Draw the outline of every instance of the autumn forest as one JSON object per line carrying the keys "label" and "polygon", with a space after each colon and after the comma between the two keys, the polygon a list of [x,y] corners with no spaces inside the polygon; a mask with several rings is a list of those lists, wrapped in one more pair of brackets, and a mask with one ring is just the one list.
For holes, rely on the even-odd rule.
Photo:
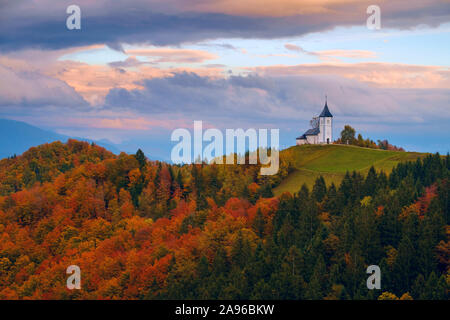
{"label": "autumn forest", "polygon": [[[348,172],[340,185],[328,184],[320,176],[311,189],[304,185],[297,194],[284,193],[276,198],[271,190],[291,171],[289,160],[282,157],[278,175],[261,177],[258,165],[175,165],[149,160],[143,152],[116,155],[92,143],[70,140],[66,143],[55,142],[31,148],[24,154],[0,160],[0,299],[310,299],[314,300],[377,299],[448,300],[450,280],[449,156],[427,155],[415,161],[400,163],[389,174],[372,168],[366,174]],[[69,290],[66,286],[66,267],[77,264],[81,270],[81,290]],[[381,266],[381,290],[367,290],[367,265]]]}

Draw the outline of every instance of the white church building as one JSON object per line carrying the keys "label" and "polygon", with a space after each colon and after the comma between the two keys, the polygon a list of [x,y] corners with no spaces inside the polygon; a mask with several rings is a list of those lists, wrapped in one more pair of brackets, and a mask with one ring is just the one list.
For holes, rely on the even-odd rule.
{"label": "white church building", "polygon": [[326,101],[325,105],[322,111],[318,117],[313,117],[310,123],[311,123],[312,129],[307,130],[304,134],[297,138],[296,139],[296,145],[311,144],[328,144],[332,143],[332,134],[333,116],[329,110],[328,106]]}

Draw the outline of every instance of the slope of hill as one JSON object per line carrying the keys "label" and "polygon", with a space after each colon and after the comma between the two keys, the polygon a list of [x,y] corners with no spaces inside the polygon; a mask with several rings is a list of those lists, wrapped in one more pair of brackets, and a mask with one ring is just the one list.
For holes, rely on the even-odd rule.
{"label": "slope of hill", "polygon": [[364,148],[354,146],[340,145],[304,145],[302,146],[294,146],[282,151],[280,155],[281,159],[292,163],[294,170],[274,190],[274,195],[279,195],[284,192],[297,192],[304,183],[311,188],[318,176],[322,175],[328,185],[332,183],[339,184],[347,171],[357,171],[366,174],[372,165],[375,169],[389,173],[396,164],[403,161],[414,160],[425,155],[425,153],[392,151]]}
{"label": "slope of hill", "polygon": [[[24,122],[6,119],[0,119],[0,159],[21,154],[30,148],[39,145],[56,141],[66,142],[71,137],[44,130],[28,124]],[[111,144],[100,141],[93,141],[97,144],[106,148],[112,152],[117,153],[120,151]],[[80,140],[85,140],[89,142],[93,142],[90,140],[84,139],[77,139]]]}

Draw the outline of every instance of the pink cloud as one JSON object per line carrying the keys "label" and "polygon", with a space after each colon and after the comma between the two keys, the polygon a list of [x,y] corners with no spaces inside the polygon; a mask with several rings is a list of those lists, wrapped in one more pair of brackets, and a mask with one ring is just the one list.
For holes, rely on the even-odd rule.
{"label": "pink cloud", "polygon": [[290,65],[263,66],[259,67],[244,68],[261,75],[270,75],[274,76],[287,75],[337,75],[371,84],[376,86],[390,88],[437,88],[450,89],[450,68],[438,66],[426,66],[401,64],[368,62],[366,63],[322,63],[312,64]]}
{"label": "pink cloud", "polygon": [[[97,115],[92,114],[93,117],[89,118],[78,117],[66,120],[64,125],[72,127],[103,129],[115,129],[123,131],[165,129],[172,130],[179,127],[188,128],[192,126],[192,123],[182,119],[151,119],[143,117],[132,118],[126,116],[122,117],[116,113],[115,117],[111,117],[105,118],[100,111]],[[131,116],[132,114],[127,115]]]}
{"label": "pink cloud", "polygon": [[289,44],[285,44],[285,48],[290,51],[293,51],[299,53],[313,56],[318,57],[321,61],[339,62],[341,58],[364,59],[376,58],[376,53],[372,51],[364,50],[345,50],[339,49],[331,50],[313,51],[309,51],[305,50],[301,47],[294,44]]}
{"label": "pink cloud", "polygon": [[195,72],[201,75],[215,76],[219,76],[223,69],[219,66],[208,68],[182,68],[160,68],[143,64],[133,69],[116,68],[106,65],[92,65],[70,61],[59,62],[48,68],[45,72],[49,75],[65,82],[72,87],[92,105],[101,105],[104,101],[105,96],[113,88],[121,88],[129,90],[142,88],[141,83],[142,80],[170,76],[171,74],[184,71],[189,72]]}
{"label": "pink cloud", "polygon": [[55,78],[46,75],[36,70],[28,70],[24,71],[21,69],[22,65],[17,69],[0,64],[0,77],[1,81],[0,90],[0,105],[11,106],[15,105],[21,107],[29,107],[45,105],[56,106],[70,106],[79,107],[86,106],[86,103],[80,95],[71,87],[65,82]]}
{"label": "pink cloud", "polygon": [[218,56],[209,52],[200,50],[184,49],[162,48],[147,48],[143,49],[139,49],[127,50],[126,53],[130,55],[139,56],[143,56],[153,58],[152,62],[159,63],[165,62],[188,63],[200,63],[204,62],[208,60],[213,60],[218,58]]}

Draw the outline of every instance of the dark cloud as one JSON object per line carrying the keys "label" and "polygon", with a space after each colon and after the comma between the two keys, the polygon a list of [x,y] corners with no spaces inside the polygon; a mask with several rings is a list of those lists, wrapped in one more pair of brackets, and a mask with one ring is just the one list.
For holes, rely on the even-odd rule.
{"label": "dark cloud", "polygon": [[[331,12],[285,16],[234,15],[217,12],[186,12],[187,7],[185,2],[170,1],[172,8],[164,8],[164,2],[151,3],[138,0],[128,1],[111,1],[93,2],[81,1],[81,30],[66,30],[67,15],[65,11],[70,1],[42,1],[22,1],[2,2],[0,9],[0,50],[5,51],[27,48],[59,49],[101,43],[105,43],[112,48],[122,50],[121,43],[145,43],[159,45],[170,45],[219,38],[273,38],[302,35],[307,33],[326,30],[338,26],[365,25],[367,4],[339,3],[329,8]],[[450,20],[450,6],[444,2],[430,0],[421,5],[419,1],[390,1],[382,4],[382,27],[391,27],[408,28],[422,24],[426,24],[435,26]],[[224,48],[232,49],[224,43]],[[172,9],[178,5],[180,10]]]}
{"label": "dark cloud", "polygon": [[198,43],[197,46],[202,47],[212,47],[224,49],[231,50],[239,50],[238,48],[230,44],[226,43]]}
{"label": "dark cloud", "polygon": [[[15,25],[4,20],[0,26],[5,25],[0,30],[0,48],[5,51],[27,48],[56,49],[81,46],[100,43],[107,43],[110,48],[120,48],[120,43],[145,43],[157,45],[164,45],[177,44],[189,41],[196,41],[232,35],[239,37],[276,36],[281,30],[273,24],[277,23],[276,19],[269,19],[238,17],[221,14],[202,14],[192,13],[173,15],[154,13],[149,9],[145,11],[114,12],[107,16],[92,16],[82,17],[82,23],[81,30],[67,30],[65,23],[66,15],[62,14],[57,18],[51,17],[47,20],[38,19],[31,24]],[[266,29],[266,25],[272,25],[273,30],[269,33]],[[2,18],[9,20],[7,16]]]}

